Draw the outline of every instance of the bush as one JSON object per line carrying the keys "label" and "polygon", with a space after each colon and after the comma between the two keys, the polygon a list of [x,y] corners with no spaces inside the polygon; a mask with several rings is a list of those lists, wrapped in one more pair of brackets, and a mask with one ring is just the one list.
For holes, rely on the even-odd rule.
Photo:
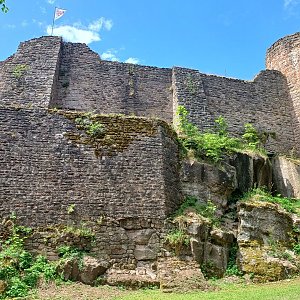
{"label": "bush", "polygon": [[171,246],[176,247],[186,245],[186,246],[189,245],[190,239],[188,235],[182,230],[174,230],[167,234],[167,235],[165,239]]}
{"label": "bush", "polygon": [[257,130],[254,126],[248,123],[244,125],[244,133],[241,138],[230,137],[228,133],[228,125],[225,120],[224,117],[220,116],[215,120],[214,130],[209,132],[200,132],[196,126],[188,121],[188,113],[184,106],[178,106],[177,113],[177,118],[179,139],[185,154],[189,152],[197,159],[201,159],[208,160],[214,163],[220,162],[224,156],[236,152],[242,152],[246,150],[263,154],[265,154],[265,151],[262,145],[266,142],[266,138],[268,138],[269,134],[259,134]]}
{"label": "bush", "polygon": [[24,249],[24,234],[32,231],[28,228],[13,224],[11,233],[8,239],[1,241],[3,246],[0,252],[0,280],[6,281],[7,287],[3,294],[0,297],[0,299],[4,299],[8,297],[24,297],[28,295],[29,291],[37,285],[39,278],[43,278],[47,280],[54,279],[56,276],[56,270],[55,266],[49,263],[44,257],[40,256],[33,258],[31,254]]}
{"label": "bush", "polygon": [[298,255],[300,255],[300,243],[296,244],[293,246],[293,251]]}
{"label": "bush", "polygon": [[256,130],[252,124],[246,123],[244,126],[244,133],[242,136],[243,141],[244,141],[248,148],[252,149],[253,150],[258,149],[260,142],[258,131]]}
{"label": "bush", "polygon": [[175,218],[184,214],[186,210],[191,209],[197,214],[202,216],[202,217],[206,218],[213,224],[217,225],[219,222],[215,215],[216,207],[210,200],[206,203],[199,203],[197,198],[192,196],[187,196],[184,201],[179,208],[175,213]]}

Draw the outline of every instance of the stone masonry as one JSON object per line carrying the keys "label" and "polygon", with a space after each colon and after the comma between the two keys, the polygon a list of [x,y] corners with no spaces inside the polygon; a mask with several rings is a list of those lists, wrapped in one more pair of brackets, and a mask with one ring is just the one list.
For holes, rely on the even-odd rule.
{"label": "stone masonry", "polygon": [[[176,67],[168,69],[105,61],[83,44],[65,43],[58,37],[42,37],[21,43],[16,53],[0,64],[0,219],[6,218],[14,211],[22,224],[34,227],[43,227],[62,225],[82,226],[82,222],[91,222],[95,235],[95,245],[88,248],[97,257],[133,268],[155,260],[161,255],[166,218],[180,205],[182,198],[180,179],[179,151],[176,136],[169,125],[175,120],[177,105],[184,105],[190,113],[189,118],[202,130],[210,130],[219,114],[224,116],[233,135],[240,134],[245,123],[252,123],[262,131],[276,134],[267,144],[268,151],[288,154],[291,150],[300,151],[299,136],[300,109],[299,86],[300,33],[280,39],[267,52],[267,70],[260,72],[252,82],[204,74],[199,71]],[[88,118],[87,112],[112,115],[100,115],[92,117],[103,126],[103,136],[91,137],[76,125],[76,118]],[[40,244],[47,238],[39,234],[32,239],[31,249]],[[48,245],[45,251],[53,256],[53,247]]]}
{"label": "stone masonry", "polygon": [[222,114],[229,124],[229,130],[234,134],[241,134],[245,123],[252,123],[264,132],[275,133],[276,139],[270,138],[266,147],[271,151],[286,153],[292,150],[299,150],[299,112],[300,102],[297,95],[298,68],[300,33],[281,39],[268,50],[266,67],[271,70],[261,71],[252,82],[204,74],[194,70],[175,67],[171,69],[142,66],[101,60],[98,54],[92,51],[84,44],[65,43],[58,37],[44,37],[31,40],[20,44],[18,52],[0,64],[0,104],[5,106],[10,105],[45,108],[52,107],[71,110],[92,111],[99,113],[117,113],[140,116],[156,117],[172,123],[178,105],[184,105],[190,112],[190,120],[199,126],[203,131],[212,127],[215,119]]}

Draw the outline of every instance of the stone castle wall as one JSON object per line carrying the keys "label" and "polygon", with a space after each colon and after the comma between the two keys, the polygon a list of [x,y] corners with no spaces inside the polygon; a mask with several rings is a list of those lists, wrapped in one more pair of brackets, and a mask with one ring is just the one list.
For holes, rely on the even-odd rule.
{"label": "stone castle wall", "polygon": [[[262,132],[276,133],[276,138],[268,141],[267,148],[271,151],[286,153],[295,146],[294,132],[294,128],[291,121],[293,117],[293,109],[292,104],[289,100],[289,93],[287,86],[286,78],[278,71],[263,71],[252,81],[245,81],[234,79],[203,74],[192,70],[175,68],[174,72],[174,76],[176,91],[176,103],[179,105],[184,105],[190,113],[189,119],[200,128],[204,130],[211,129],[214,125],[214,120],[221,115],[225,118],[228,123],[230,132],[237,135],[243,133],[243,127],[245,123],[251,123]],[[281,143],[284,139],[285,143]]]}
{"label": "stone castle wall", "polygon": [[[184,105],[190,112],[190,120],[204,130],[210,129],[214,124],[214,120],[221,115],[228,121],[230,133],[241,134],[244,123],[252,123],[262,131],[276,133],[276,139],[269,139],[267,146],[268,150],[286,153],[293,149],[300,150],[298,145],[300,112],[297,86],[298,70],[296,65],[298,61],[297,51],[298,34],[278,42],[269,49],[267,59],[267,68],[283,71],[263,71],[252,81],[246,81],[204,74],[197,71],[176,67],[168,69],[135,65],[116,62],[102,61],[98,55],[83,44],[63,43],[59,37],[44,37],[26,42],[21,44],[16,54],[0,64],[0,105],[9,105],[46,108],[51,107],[83,111],[93,111],[99,113],[119,113],[129,115],[156,117],[169,122],[173,121],[178,105]],[[19,75],[15,72],[21,66],[27,66]]]}
{"label": "stone castle wall", "polygon": [[[269,141],[267,146],[270,151],[287,153],[294,148],[299,151],[299,126],[300,114],[298,90],[297,52],[291,51],[298,46],[298,35],[291,42],[275,44],[268,52],[267,66],[273,70],[262,71],[252,82],[203,74],[197,71],[177,67],[166,69],[104,61],[85,45],[65,43],[58,37],[41,37],[21,44],[16,54],[0,64],[0,218],[6,218],[14,211],[22,224],[35,227],[83,222],[90,222],[95,232],[96,242],[92,252],[99,257],[105,256],[116,261],[136,265],[136,261],[153,260],[157,258],[163,242],[165,228],[164,221],[180,205],[182,198],[179,174],[179,153],[175,134],[165,122],[159,120],[115,115],[89,116],[83,112],[108,113],[153,117],[161,119],[171,123],[174,119],[178,105],[184,105],[190,113],[189,119],[203,130],[211,129],[216,118],[221,114],[227,120],[230,132],[235,135],[241,133],[244,123],[252,123],[262,131],[276,133],[276,138]],[[78,119],[92,118],[92,122],[100,122],[103,126],[103,135],[93,138],[75,124]],[[39,235],[32,238],[32,250],[37,245],[42,245],[44,237]]]}
{"label": "stone castle wall", "polygon": [[[279,71],[286,77],[288,85],[292,107],[291,112],[293,115],[292,122],[294,126],[295,136],[296,141],[299,141],[300,137],[300,72],[300,32],[292,35],[285,37],[279,40],[270,47],[267,52],[266,61],[266,66],[268,69],[277,70]],[[299,151],[299,144],[298,149]]]}
{"label": "stone castle wall", "polygon": [[41,37],[43,38],[34,39],[20,44],[17,53],[5,60],[0,66],[0,104],[4,106],[21,106],[47,108],[52,98],[56,96],[53,92],[53,87],[57,79],[61,44],[61,38],[55,37]]}
{"label": "stone castle wall", "polygon": [[172,111],[171,70],[159,68],[114,62],[100,60],[100,57],[83,44],[64,43],[62,46],[62,52],[61,63],[59,71],[59,79],[57,88],[58,92],[58,96],[53,106],[86,111],[93,111],[107,114],[114,113],[133,114],[139,116],[157,117],[170,122],[172,121]]}
{"label": "stone castle wall", "polygon": [[0,176],[0,217],[9,216],[13,211],[26,225],[42,225],[66,221],[69,206],[74,204],[84,220],[85,216],[97,218],[103,215],[116,218],[153,218],[161,221],[178,206],[181,200],[180,193],[175,192],[179,187],[177,145],[167,125],[162,122],[136,118],[106,117],[99,118],[99,122],[104,125],[105,135],[97,144],[93,144],[85,133],[75,127],[74,115],[69,114],[69,118],[59,114],[49,114],[42,110],[31,110],[1,109],[0,116],[0,133],[1,137],[0,156],[1,165]]}

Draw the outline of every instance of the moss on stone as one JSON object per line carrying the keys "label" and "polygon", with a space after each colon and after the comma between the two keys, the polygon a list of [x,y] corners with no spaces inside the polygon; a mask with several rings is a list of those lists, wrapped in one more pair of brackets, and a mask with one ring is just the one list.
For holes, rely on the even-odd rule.
{"label": "moss on stone", "polygon": [[[160,126],[170,136],[175,139],[177,138],[175,131],[165,122],[161,120],[132,116],[116,115],[118,114],[107,115],[93,114],[80,112],[76,112],[57,110],[50,110],[51,113],[55,113],[63,116],[75,123],[77,129],[71,130],[65,133],[65,135],[72,143],[91,146],[94,150],[97,157],[103,154],[111,156],[123,151],[135,140],[140,138],[140,136],[154,137],[158,132]],[[96,136],[89,136],[81,125],[76,124],[75,120],[79,118],[88,118],[92,122],[96,122],[102,124],[104,128],[104,133],[98,137]]]}
{"label": "moss on stone", "polygon": [[247,247],[244,245],[240,246],[239,250],[242,256],[243,261],[241,267],[243,272],[254,275],[254,281],[258,282],[262,282],[275,281],[287,278],[297,272],[297,267],[290,262],[286,260],[273,257],[270,253],[271,247],[258,245],[254,242],[252,246],[248,245]]}

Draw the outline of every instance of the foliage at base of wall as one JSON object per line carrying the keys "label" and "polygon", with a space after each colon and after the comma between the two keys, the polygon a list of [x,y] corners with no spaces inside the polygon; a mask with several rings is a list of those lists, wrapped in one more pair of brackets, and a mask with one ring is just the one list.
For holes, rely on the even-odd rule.
{"label": "foliage at base of wall", "polygon": [[250,152],[258,153],[264,156],[266,155],[266,151],[264,147],[269,137],[275,138],[275,133],[267,132],[259,132],[253,125],[248,123],[244,125],[244,132],[240,138],[230,137],[228,131],[228,126],[224,118],[221,116],[215,120],[215,126],[214,130],[207,132],[200,132],[198,128],[188,121],[188,112],[184,106],[178,106],[177,113],[177,128],[180,142],[182,146],[182,150],[185,156],[191,155],[200,160],[208,160],[217,163],[221,161],[225,155],[229,155],[235,152]]}
{"label": "foliage at base of wall", "polygon": [[24,250],[24,244],[25,236],[32,230],[22,226],[18,226],[12,223],[11,232],[7,240],[1,240],[0,265],[0,299],[19,297],[26,297],[31,289],[37,286],[39,280],[43,279],[47,281],[56,279],[57,277],[55,265],[50,263],[42,256],[33,257],[28,251]]}
{"label": "foliage at base of wall", "polygon": [[33,230],[27,227],[16,225],[16,219],[13,215],[10,220],[6,220],[4,226],[9,230],[0,239],[0,299],[4,299],[18,297],[24,297],[28,295],[32,289],[36,288],[40,281],[57,281],[62,282],[64,278],[62,271],[62,267],[67,260],[74,259],[78,261],[79,266],[81,266],[85,252],[69,245],[60,245],[57,249],[60,259],[54,262],[50,262],[43,256],[39,255],[35,257],[29,252],[25,250],[24,245],[26,239],[32,234]]}

